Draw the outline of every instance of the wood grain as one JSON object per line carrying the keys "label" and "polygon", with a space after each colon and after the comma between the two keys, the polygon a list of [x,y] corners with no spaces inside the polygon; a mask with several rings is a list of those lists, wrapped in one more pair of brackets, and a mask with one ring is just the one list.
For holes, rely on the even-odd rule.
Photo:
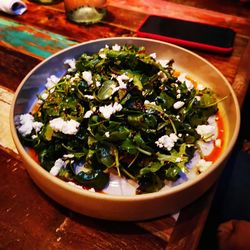
{"label": "wood grain", "polygon": [[11,136],[9,118],[10,110],[10,106],[13,98],[13,94],[12,91],[2,87],[0,87],[0,134],[0,147],[7,151],[11,150],[17,153],[17,150]]}
{"label": "wood grain", "polygon": [[28,74],[28,72],[40,62],[41,61],[33,57],[31,57],[20,52],[12,49],[1,46],[0,47],[0,59],[1,57],[0,64],[0,73],[1,85],[12,90],[13,91],[15,91],[18,86],[23,78]]}
{"label": "wood grain", "polygon": [[[143,249],[147,250],[156,249],[165,249],[167,243],[166,239],[158,236],[155,232],[166,228],[173,228],[175,220],[166,218],[160,223],[156,221],[139,223],[140,224],[125,222],[114,222],[94,219],[77,214],[66,209],[54,202],[41,192],[29,178],[22,162],[14,158],[10,159],[8,154],[4,152],[0,148],[0,164],[1,168],[0,175],[1,182],[0,191],[0,249],[34,249],[35,242],[35,249],[66,249],[82,249]],[[151,225],[149,229],[148,225]]]}

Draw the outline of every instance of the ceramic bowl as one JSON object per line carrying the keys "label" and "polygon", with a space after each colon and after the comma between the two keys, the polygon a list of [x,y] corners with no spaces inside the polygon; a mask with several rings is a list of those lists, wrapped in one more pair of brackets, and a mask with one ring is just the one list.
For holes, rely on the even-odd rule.
{"label": "ceramic bowl", "polygon": [[[183,48],[167,43],[149,39],[137,38],[112,38],[108,39],[101,39],[87,42],[65,49],[43,61],[38,65],[25,77],[17,90],[12,104],[10,122],[11,126],[11,130],[15,144],[30,176],[37,185],[50,197],[62,205],[72,210],[88,216],[110,220],[131,221],[149,219],[176,212],[194,201],[213,185],[218,178],[229,155],[236,141],[239,129],[240,121],[240,115],[239,106],[235,95],[230,85],[226,79],[214,66],[204,59],[196,54]],[[66,72],[63,62],[69,58],[76,58],[83,53],[96,53],[107,44],[114,45],[133,44],[139,46],[145,46],[147,53],[156,53],[158,59],[169,59],[173,58],[175,61],[174,67],[178,70],[188,73],[192,78],[207,85],[215,91],[219,97],[227,97],[221,105],[224,119],[226,136],[222,154],[209,169],[193,179],[167,190],[153,193],[131,196],[117,196],[98,193],[78,189],[51,175],[32,159],[20,141],[14,123],[14,116],[29,112],[36,101],[36,94],[42,92],[47,78],[52,75],[61,76]]]}

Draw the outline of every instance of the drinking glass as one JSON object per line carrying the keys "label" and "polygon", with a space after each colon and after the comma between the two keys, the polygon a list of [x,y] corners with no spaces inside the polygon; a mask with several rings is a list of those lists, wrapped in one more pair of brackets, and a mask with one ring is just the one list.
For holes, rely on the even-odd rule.
{"label": "drinking glass", "polygon": [[106,0],[64,0],[65,9],[67,18],[71,21],[73,22],[87,24],[91,24],[96,23],[102,20],[106,13]]}

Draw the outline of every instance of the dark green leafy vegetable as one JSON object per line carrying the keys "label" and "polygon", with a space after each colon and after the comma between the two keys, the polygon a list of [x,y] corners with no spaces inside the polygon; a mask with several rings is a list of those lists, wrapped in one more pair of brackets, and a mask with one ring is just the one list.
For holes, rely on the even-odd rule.
{"label": "dark green leafy vegetable", "polygon": [[108,174],[103,172],[104,171],[97,170],[89,173],[81,172],[76,175],[75,174],[75,179],[81,184],[82,184],[87,187],[95,188],[97,190],[101,190],[108,184],[109,180],[109,176]]}

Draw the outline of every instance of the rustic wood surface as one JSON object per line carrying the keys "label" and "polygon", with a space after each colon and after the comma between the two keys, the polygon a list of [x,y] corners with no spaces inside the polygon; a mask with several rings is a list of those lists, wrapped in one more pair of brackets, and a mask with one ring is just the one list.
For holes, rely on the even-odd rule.
{"label": "rustic wood surface", "polygon": [[52,5],[40,5],[26,1],[29,10],[21,16],[12,16],[0,12],[0,169],[0,249],[162,249],[196,249],[212,201],[214,188],[210,190],[199,199],[175,215],[167,216],[154,220],[130,223],[110,222],[91,218],[77,214],[57,204],[40,191],[29,177],[12,140],[9,127],[9,110],[15,90],[28,72],[43,59],[62,49],[84,41],[100,38],[120,36],[135,36],[135,31],[146,15],[151,13],[227,26],[232,28],[237,32],[233,54],[229,56],[223,56],[193,50],[208,60],[222,72],[232,85],[241,104],[243,103],[250,80],[250,64],[249,60],[250,52],[250,12],[249,5],[245,5],[237,1],[222,1],[208,0],[204,1],[174,0],[170,1],[156,0],[119,0],[108,0],[108,14],[102,22],[91,26],[77,25],[66,20],[63,3]]}

